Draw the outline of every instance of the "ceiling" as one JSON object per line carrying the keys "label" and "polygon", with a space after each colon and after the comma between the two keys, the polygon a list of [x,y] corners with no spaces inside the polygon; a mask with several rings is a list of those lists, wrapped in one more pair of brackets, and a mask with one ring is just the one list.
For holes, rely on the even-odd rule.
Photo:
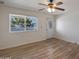
{"label": "ceiling", "polygon": [[[46,6],[37,5],[39,4],[37,3],[42,3],[47,4],[48,2],[48,0],[0,0],[0,1],[4,1],[4,5],[11,6],[11,7],[15,7],[25,9],[34,10],[32,11],[37,11],[42,8],[46,8]],[[61,1],[63,1],[64,4],[62,6],[58,6],[63,8],[67,10],[64,11],[66,12],[56,11],[56,14],[61,14],[69,11],[70,10],[79,10],[79,7],[77,7],[79,4],[79,0],[54,0],[54,2]],[[42,12],[48,12],[44,10],[43,10]]]}

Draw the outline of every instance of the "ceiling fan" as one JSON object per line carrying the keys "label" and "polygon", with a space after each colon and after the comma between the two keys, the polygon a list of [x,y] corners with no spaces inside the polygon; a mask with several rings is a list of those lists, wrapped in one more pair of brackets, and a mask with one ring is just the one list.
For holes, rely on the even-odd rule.
{"label": "ceiling fan", "polygon": [[[64,3],[60,1],[56,3],[53,3],[53,0],[49,0],[49,3],[47,5],[42,3],[38,3],[39,5],[48,6],[48,7],[47,11],[50,12],[54,12],[55,10],[56,9],[61,11],[65,11],[65,9],[57,7],[58,6],[63,4]],[[41,10],[39,11],[46,9],[44,8],[38,10]]]}

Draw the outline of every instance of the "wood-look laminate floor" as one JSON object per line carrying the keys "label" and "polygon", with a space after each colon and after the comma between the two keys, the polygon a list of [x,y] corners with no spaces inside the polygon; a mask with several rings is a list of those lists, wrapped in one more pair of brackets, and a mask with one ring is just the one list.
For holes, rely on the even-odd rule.
{"label": "wood-look laminate floor", "polygon": [[5,49],[4,50],[0,50],[0,56],[7,57],[11,57],[11,59],[79,59],[79,45],[78,45],[74,43],[67,42],[62,40],[56,39],[49,39],[47,40],[46,40],[34,43],[28,44],[13,48]]}

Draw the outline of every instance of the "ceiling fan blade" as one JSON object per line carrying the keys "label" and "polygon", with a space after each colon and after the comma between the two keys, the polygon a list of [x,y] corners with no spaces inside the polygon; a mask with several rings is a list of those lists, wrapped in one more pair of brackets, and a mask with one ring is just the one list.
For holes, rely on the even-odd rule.
{"label": "ceiling fan blade", "polygon": [[46,8],[43,8],[41,9],[38,10],[41,11],[45,9]]}
{"label": "ceiling fan blade", "polygon": [[38,3],[39,5],[48,6],[48,5],[40,3]]}
{"label": "ceiling fan blade", "polygon": [[60,10],[62,11],[65,11],[65,9],[57,7],[54,8]]}
{"label": "ceiling fan blade", "polygon": [[62,5],[64,3],[62,2],[57,2],[56,5]]}

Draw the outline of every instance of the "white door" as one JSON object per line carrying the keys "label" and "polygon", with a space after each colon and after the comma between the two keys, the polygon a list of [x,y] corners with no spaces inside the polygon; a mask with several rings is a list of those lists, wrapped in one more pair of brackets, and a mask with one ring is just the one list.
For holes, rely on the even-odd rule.
{"label": "white door", "polygon": [[53,18],[48,18],[47,21],[47,31],[46,29],[47,33],[47,38],[53,38],[55,33],[55,22]]}

